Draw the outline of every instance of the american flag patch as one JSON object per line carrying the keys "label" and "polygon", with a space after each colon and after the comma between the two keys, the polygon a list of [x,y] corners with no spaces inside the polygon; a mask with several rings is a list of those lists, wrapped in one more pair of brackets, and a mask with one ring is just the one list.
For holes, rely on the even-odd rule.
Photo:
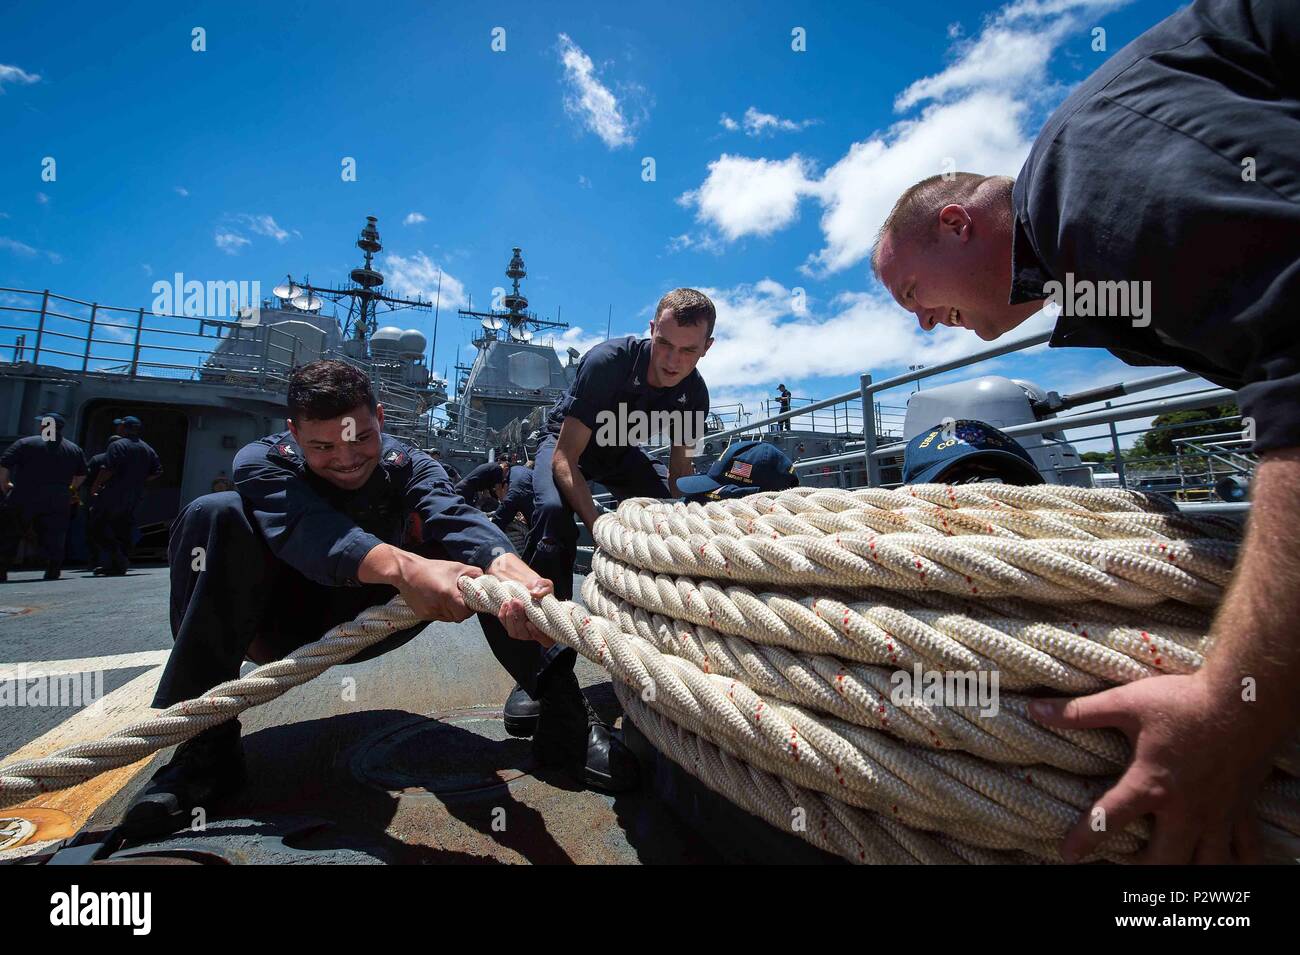
{"label": "american flag patch", "polygon": [[732,466],[727,472],[727,476],[738,479],[747,480],[751,479],[752,468],[751,464],[743,462],[734,462]]}

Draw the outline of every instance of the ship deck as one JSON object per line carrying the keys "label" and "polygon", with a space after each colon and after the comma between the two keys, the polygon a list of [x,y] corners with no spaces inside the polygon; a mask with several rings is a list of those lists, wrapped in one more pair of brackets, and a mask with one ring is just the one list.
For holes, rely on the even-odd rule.
{"label": "ship deck", "polygon": [[[241,717],[250,783],[208,814],[205,828],[119,851],[113,858],[132,852],[173,852],[196,860],[237,863],[633,863],[718,861],[714,850],[648,790],[616,797],[582,791],[561,775],[537,770],[528,743],[505,734],[499,709],[513,682],[492,657],[475,620],[459,624],[432,623],[416,638],[386,656],[332,670]],[[47,754],[63,746],[100,738],[146,715],[169,648],[167,567],[148,566],[108,581],[75,569],[56,582],[43,582],[38,571],[12,573],[0,591],[0,675],[11,679],[20,663],[30,672],[102,673],[102,699],[95,707],[18,706],[6,708],[0,731],[3,762]],[[37,857],[73,831],[108,831],[149,776],[173,751],[169,749],[146,760],[25,804],[46,809],[44,826],[24,845],[0,854],[0,860]],[[606,718],[620,718],[607,673],[580,659],[578,674],[595,708]],[[345,679],[355,680],[355,693],[345,693]]]}

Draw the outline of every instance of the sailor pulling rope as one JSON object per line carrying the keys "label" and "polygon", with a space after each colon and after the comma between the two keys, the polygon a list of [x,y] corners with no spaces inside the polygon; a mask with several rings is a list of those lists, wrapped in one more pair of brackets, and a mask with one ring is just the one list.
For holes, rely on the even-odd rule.
{"label": "sailor pulling rope", "polygon": [[[986,484],[849,491],[801,488],[704,505],[633,499],[596,523],[598,550],[583,588],[584,604],[527,597],[520,585],[487,575],[458,581],[468,607],[494,613],[506,599],[523,598],[532,625],[611,671],[625,712],[660,750],[728,799],[820,847],[858,862],[1058,860],[1058,841],[1108,787],[1129,758],[1128,745],[1117,731],[1052,729],[1028,717],[1034,695],[1085,693],[1163,673],[1192,673],[1201,665],[1211,613],[1231,575],[1238,531],[1229,519],[1183,515],[1151,498],[1129,492]],[[0,768],[0,807],[82,781],[193,736],[320,674],[418,619],[399,599],[367,611],[289,656],[101,740]],[[1291,857],[1300,826],[1300,746],[1284,749],[1254,808],[1274,855]],[[900,672],[994,676],[994,701],[899,694]],[[1131,859],[1149,833],[1140,821],[1109,835],[1098,857],[1116,861]]]}

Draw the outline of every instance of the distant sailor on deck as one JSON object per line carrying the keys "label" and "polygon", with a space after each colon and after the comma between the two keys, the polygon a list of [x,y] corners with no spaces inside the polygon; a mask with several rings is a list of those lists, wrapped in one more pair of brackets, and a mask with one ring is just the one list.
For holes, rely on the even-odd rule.
{"label": "distant sailor on deck", "polygon": [[[467,505],[454,491],[443,469],[426,453],[383,432],[384,414],[364,373],[341,361],[316,361],[292,372],[288,390],[289,430],[249,444],[234,458],[235,491],[200,496],[175,521],[170,542],[172,651],[153,704],[167,708],[237,676],[244,658],[267,663],[321,637],[327,630],[399,594],[425,620],[460,622],[471,616],[456,583],[461,576],[486,573],[521,583],[535,597],[545,596],[553,587],[518,558],[508,538],[480,511]],[[587,785],[614,791],[636,785],[636,764],[630,755],[589,712],[573,672],[574,651],[551,642],[529,623],[519,600],[503,602],[499,616],[477,615],[493,653],[513,677],[541,700],[538,714],[516,734],[534,736],[533,753],[542,765],[566,769]],[[238,789],[245,774],[237,719],[189,739],[156,775],[127,814],[128,826],[147,832],[189,823],[189,810]],[[424,624],[396,633],[353,659],[366,660],[402,645],[423,631]]]}
{"label": "distant sailor on deck", "polygon": [[[88,462],[85,483],[88,492],[87,497],[88,512],[86,528],[86,538],[92,567],[102,566],[111,552],[105,510],[99,506],[93,491],[97,483],[98,474],[107,466],[107,446],[105,450],[92,456]],[[122,439],[121,435],[115,434],[109,437],[107,443],[108,447]]]}
{"label": "distant sailor on deck", "polygon": [[91,511],[100,535],[100,541],[107,555],[104,564],[93,569],[96,576],[125,576],[129,566],[129,552],[133,542],[136,511],[143,496],[146,483],[159,477],[163,470],[160,459],[152,447],[141,438],[143,424],[137,416],[129,415],[115,420],[120,440],[110,444],[91,491]]}
{"label": "distant sailor on deck", "polygon": [[510,465],[508,459],[498,458],[497,460],[485,463],[475,468],[456,484],[454,489],[468,505],[476,505],[480,494],[486,491],[496,492],[498,488],[503,490],[508,480]]}
{"label": "distant sailor on deck", "polygon": [[67,533],[71,516],[71,496],[85,479],[86,464],[82,448],[63,437],[65,420],[61,414],[50,412],[37,417],[39,433],[16,440],[0,457],[0,491],[4,496],[0,509],[0,581],[6,581],[22,538],[34,530],[46,563],[45,580],[54,580],[60,577],[65,554]]}
{"label": "distant sailor on deck", "polygon": [[531,528],[534,506],[534,462],[530,460],[525,465],[510,467],[507,488],[491,518],[492,522],[498,526],[504,528],[514,521],[518,515],[522,515],[526,524]]}

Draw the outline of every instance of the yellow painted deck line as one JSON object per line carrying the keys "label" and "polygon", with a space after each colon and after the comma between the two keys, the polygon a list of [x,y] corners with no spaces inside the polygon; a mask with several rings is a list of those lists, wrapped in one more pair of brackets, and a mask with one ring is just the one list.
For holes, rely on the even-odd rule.
{"label": "yellow painted deck line", "polygon": [[[4,764],[45,756],[64,747],[101,738],[144,718],[153,712],[150,704],[163,671],[162,666],[155,666],[104,697],[92,706],[84,708],[56,727],[4,758]],[[77,830],[85,825],[100,806],[124,788],[152,757],[152,755],[129,765],[117,768],[76,786],[47,793],[23,802],[21,806],[54,809],[69,815]]]}

